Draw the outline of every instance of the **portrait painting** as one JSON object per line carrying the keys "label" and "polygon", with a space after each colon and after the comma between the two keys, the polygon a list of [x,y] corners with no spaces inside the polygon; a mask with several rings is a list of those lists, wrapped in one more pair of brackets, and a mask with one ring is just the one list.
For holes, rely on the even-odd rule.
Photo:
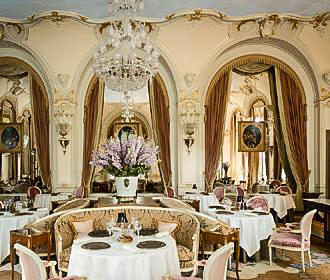
{"label": "portrait painting", "polygon": [[242,121],[238,123],[239,142],[238,149],[239,152],[261,152],[265,151],[265,124],[264,122]]}
{"label": "portrait painting", "polygon": [[114,124],[114,136],[118,136],[120,139],[124,136],[129,136],[130,134],[139,135],[139,123],[132,123],[134,122],[126,123],[119,122]]}
{"label": "portrait painting", "polygon": [[20,123],[0,123],[0,153],[18,153],[22,152],[23,129],[23,125]]}

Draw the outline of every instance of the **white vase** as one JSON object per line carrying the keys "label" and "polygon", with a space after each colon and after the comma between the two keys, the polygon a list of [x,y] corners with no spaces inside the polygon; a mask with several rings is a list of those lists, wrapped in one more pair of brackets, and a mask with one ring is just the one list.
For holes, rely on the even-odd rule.
{"label": "white vase", "polygon": [[117,191],[117,197],[136,197],[136,194],[138,182],[138,177],[116,177],[115,179],[115,183]]}

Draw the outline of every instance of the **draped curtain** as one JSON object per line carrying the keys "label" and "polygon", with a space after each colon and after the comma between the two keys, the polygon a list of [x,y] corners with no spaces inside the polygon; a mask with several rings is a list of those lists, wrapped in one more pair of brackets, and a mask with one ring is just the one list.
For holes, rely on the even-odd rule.
{"label": "draped curtain", "polygon": [[172,174],[171,163],[170,140],[170,127],[169,104],[168,96],[165,85],[162,79],[158,73],[153,79],[149,87],[150,108],[152,120],[154,139],[156,144],[159,148],[159,157],[160,161],[159,163],[160,171],[163,183],[165,187],[165,192],[167,193],[166,187],[172,186]]}
{"label": "draped curtain", "polygon": [[[283,130],[283,124],[280,118],[280,112],[277,88],[276,86],[275,69],[273,66],[268,72],[270,88],[270,93],[272,104],[274,120],[274,127],[276,139],[277,147],[278,147],[277,151],[280,158],[280,161],[286,175],[288,184],[291,188],[294,193],[296,190],[296,184],[295,179],[292,172],[286,148],[286,144],[284,139]],[[277,164],[278,164],[275,157],[274,166],[274,178],[277,179],[276,176],[281,177],[281,170]],[[276,152],[275,155],[276,156]]]}
{"label": "draped curtain", "polygon": [[51,185],[50,156],[49,133],[49,107],[47,95],[45,87],[40,82],[34,75],[30,75],[31,102],[32,107],[33,123],[35,130],[35,135],[37,151],[38,158],[40,169],[40,173],[43,182],[47,187],[50,191]]}
{"label": "draped curtain", "polygon": [[227,106],[229,99],[231,72],[231,70],[220,75],[220,72],[211,83],[207,93],[207,98],[205,104],[205,178],[207,189],[207,191],[211,191],[212,185],[215,178],[217,169],[219,164],[220,153],[224,138],[224,133],[226,116]]}
{"label": "draped curtain", "polygon": [[103,112],[103,106],[104,102],[103,98],[104,94],[104,84],[98,78],[94,76],[91,81],[88,87],[85,99],[84,106],[84,129],[83,140],[84,138],[83,147],[83,162],[82,171],[81,184],[85,189],[85,197],[90,193],[90,183],[91,181],[93,168],[90,164],[92,151],[97,147],[99,141],[101,128],[101,124]]}
{"label": "draped curtain", "polygon": [[[280,101],[280,110],[283,127],[284,138],[286,142],[288,157],[290,164],[297,186],[297,209],[302,210],[303,208],[302,197],[303,187],[308,185],[309,176],[307,156],[307,133],[305,109],[306,104],[302,93],[296,83],[288,74],[281,70],[277,69],[277,73],[279,73],[279,81],[281,90]],[[305,191],[309,191],[307,186]]]}

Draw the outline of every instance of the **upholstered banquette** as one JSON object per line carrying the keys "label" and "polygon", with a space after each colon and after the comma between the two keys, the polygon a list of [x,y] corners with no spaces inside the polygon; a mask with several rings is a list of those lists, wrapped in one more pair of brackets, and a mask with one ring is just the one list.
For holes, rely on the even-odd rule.
{"label": "upholstered banquette", "polygon": [[161,221],[169,223],[175,223],[179,226],[175,229],[174,235],[177,245],[181,271],[190,272],[194,275],[197,271],[197,257],[199,242],[200,224],[196,216],[183,210],[151,207],[127,206],[120,207],[111,207],[103,208],[83,209],[75,210],[61,216],[57,220],[55,225],[56,252],[59,270],[67,271],[72,245],[75,235],[71,222],[84,221],[94,219],[94,230],[106,229],[106,225],[112,217],[117,218],[119,212],[125,212],[129,222],[132,217],[141,220],[143,227],[156,227],[157,221]]}

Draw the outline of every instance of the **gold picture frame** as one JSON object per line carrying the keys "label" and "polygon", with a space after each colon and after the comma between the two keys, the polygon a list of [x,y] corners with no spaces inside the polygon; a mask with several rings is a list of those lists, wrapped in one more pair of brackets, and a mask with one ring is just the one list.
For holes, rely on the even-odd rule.
{"label": "gold picture frame", "polygon": [[139,136],[139,123],[135,122],[125,123],[122,122],[118,122],[114,124],[114,136],[122,137],[121,136],[121,134],[124,130],[124,132],[128,132],[136,135]]}
{"label": "gold picture frame", "polygon": [[22,152],[23,144],[23,124],[21,123],[0,123],[0,153],[20,153]]}
{"label": "gold picture frame", "polygon": [[238,122],[238,128],[239,140],[238,151],[241,152],[264,152],[265,150],[265,122],[242,121]]}

